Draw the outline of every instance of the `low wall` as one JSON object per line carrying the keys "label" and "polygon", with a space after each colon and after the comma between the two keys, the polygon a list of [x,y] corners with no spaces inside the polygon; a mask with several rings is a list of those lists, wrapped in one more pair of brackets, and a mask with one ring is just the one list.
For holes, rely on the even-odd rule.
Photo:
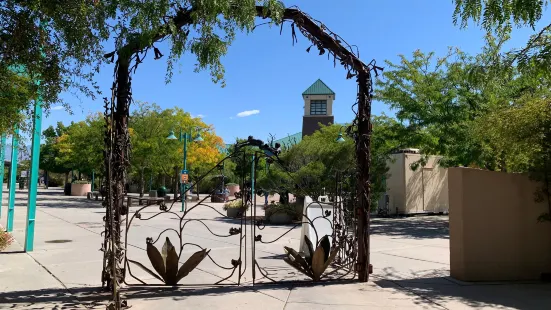
{"label": "low wall", "polygon": [[88,192],[92,191],[91,190],[91,184],[82,184],[72,183],[71,186],[71,196],[86,196]]}
{"label": "low wall", "polygon": [[512,174],[465,168],[450,168],[448,172],[450,228],[450,260],[451,276],[459,280],[468,281],[493,281],[532,280],[539,279],[542,272],[551,272],[551,222],[537,223],[538,216],[547,211],[547,202],[535,203],[534,194],[538,184],[529,180],[528,176],[521,174]]}

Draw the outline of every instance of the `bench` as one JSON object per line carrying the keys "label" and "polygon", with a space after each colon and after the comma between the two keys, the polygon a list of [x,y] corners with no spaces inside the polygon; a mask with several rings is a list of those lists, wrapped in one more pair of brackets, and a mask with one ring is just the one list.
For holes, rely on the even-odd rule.
{"label": "bench", "polygon": [[170,196],[165,196],[167,197],[128,197],[128,205],[132,207],[132,201],[134,200],[138,200],[138,205],[144,205],[144,202],[146,206],[157,204],[157,205],[163,202],[164,201],[170,201]]}

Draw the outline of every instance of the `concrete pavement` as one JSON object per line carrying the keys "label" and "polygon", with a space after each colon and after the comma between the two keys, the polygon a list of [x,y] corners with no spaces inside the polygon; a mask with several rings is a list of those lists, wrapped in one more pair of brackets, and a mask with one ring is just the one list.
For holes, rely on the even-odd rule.
{"label": "concrete pavement", "polygon": [[[266,284],[251,286],[250,239],[252,234],[247,226],[247,245],[242,257],[248,268],[241,279],[243,286],[236,286],[237,276],[231,276],[222,287],[211,284],[229,276],[232,271],[217,267],[212,261],[205,259],[182,283],[187,285],[179,288],[133,286],[124,288],[124,296],[133,309],[289,309],[535,309],[551,309],[551,285],[536,283],[487,283],[483,284],[463,283],[449,277],[449,239],[446,217],[418,217],[402,219],[374,219],[372,223],[371,256],[374,272],[369,283],[345,283],[271,285],[264,279],[259,281]],[[100,290],[102,262],[101,248],[104,210],[100,203],[83,198],[62,196],[62,189],[39,190],[35,250],[29,253],[21,253],[24,237],[26,213],[26,191],[18,191],[15,214],[14,235],[17,241],[7,253],[0,253],[0,308],[21,309],[103,309],[110,295]],[[228,235],[229,228],[240,226],[234,221],[223,220],[216,212],[223,212],[220,204],[209,204],[193,213],[194,220],[184,231],[183,241],[211,249],[211,257],[224,268],[231,266],[231,259],[239,258],[239,236],[221,237],[212,236],[206,226],[218,235]],[[272,243],[257,245],[256,256],[260,265],[278,279],[299,278],[299,274],[279,260],[284,245],[298,248],[300,228],[266,226],[264,230],[255,232],[265,241],[272,241],[290,229],[288,234]],[[146,237],[153,237],[177,222],[176,215],[159,216],[147,221],[135,221],[128,236],[129,244],[128,255],[150,266],[144,251]],[[0,225],[6,226],[7,190],[3,190],[4,203]],[[134,267],[132,271],[147,283],[154,283],[152,278]],[[142,219],[154,215],[154,209],[142,210]],[[184,250],[184,258],[197,250],[191,245]],[[162,247],[162,240],[156,246]]]}

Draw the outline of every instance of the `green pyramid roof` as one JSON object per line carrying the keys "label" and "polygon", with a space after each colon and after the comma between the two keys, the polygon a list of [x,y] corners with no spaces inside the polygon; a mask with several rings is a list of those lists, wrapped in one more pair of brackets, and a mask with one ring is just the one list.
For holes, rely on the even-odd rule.
{"label": "green pyramid roof", "polygon": [[335,93],[320,79],[317,80],[317,81],[313,83],[310,87],[303,92],[303,95],[335,95]]}

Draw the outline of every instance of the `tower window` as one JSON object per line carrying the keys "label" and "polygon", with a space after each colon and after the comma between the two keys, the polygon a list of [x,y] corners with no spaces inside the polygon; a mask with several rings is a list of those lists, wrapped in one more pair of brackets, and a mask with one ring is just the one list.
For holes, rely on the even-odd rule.
{"label": "tower window", "polygon": [[325,100],[311,100],[310,105],[310,115],[327,115],[327,101]]}

